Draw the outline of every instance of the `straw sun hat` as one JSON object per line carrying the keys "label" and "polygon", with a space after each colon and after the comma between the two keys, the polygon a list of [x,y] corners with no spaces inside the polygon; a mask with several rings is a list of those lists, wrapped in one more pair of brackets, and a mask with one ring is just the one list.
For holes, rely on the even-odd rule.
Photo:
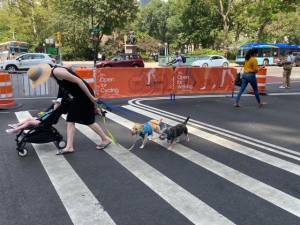
{"label": "straw sun hat", "polygon": [[47,81],[49,78],[51,74],[51,69],[50,65],[46,64],[40,64],[38,65],[33,66],[28,70],[27,74],[29,78],[32,82],[32,87],[35,88],[40,85]]}

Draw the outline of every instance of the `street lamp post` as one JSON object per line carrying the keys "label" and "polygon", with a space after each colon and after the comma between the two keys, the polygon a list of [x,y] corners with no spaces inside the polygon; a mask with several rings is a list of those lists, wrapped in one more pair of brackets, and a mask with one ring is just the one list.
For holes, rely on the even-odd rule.
{"label": "street lamp post", "polygon": [[46,52],[46,45],[47,44],[43,43],[43,48],[45,54]]}
{"label": "street lamp post", "polygon": [[165,42],[164,44],[165,46],[165,55],[167,58],[168,54],[168,47],[167,49],[168,43]]}
{"label": "street lamp post", "polygon": [[166,42],[164,43],[165,49],[165,59],[168,64],[169,62],[168,53],[168,49],[167,46],[168,48],[168,43]]}

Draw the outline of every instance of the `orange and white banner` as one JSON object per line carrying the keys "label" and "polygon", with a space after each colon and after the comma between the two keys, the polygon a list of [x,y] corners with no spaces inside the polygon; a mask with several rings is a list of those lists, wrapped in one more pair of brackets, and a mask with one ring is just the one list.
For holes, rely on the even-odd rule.
{"label": "orange and white banner", "polygon": [[171,94],[189,94],[212,93],[219,93],[232,92],[233,88],[233,81],[237,71],[233,68],[203,68],[181,67],[176,69],[170,68],[105,68],[97,69],[96,74],[96,95],[104,99],[149,96],[162,96]]}
{"label": "orange and white banner", "polygon": [[172,85],[170,82],[172,74],[170,69],[166,68],[104,68],[102,69],[97,69],[96,75],[97,91],[97,96],[104,98],[121,98],[126,97],[149,96],[166,95],[172,92]]}
{"label": "orange and white banner", "polygon": [[233,88],[233,81],[236,75],[236,69],[230,68],[200,68],[190,67],[182,68],[184,67],[179,67],[174,70],[175,76],[175,81],[174,90],[175,88],[174,94],[190,94],[213,93],[219,93],[232,92]]}

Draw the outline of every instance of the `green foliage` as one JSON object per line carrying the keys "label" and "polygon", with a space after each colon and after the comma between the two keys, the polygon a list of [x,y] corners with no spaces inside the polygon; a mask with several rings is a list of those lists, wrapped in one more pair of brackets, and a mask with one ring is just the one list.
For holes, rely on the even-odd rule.
{"label": "green foliage", "polygon": [[0,41],[1,42],[9,41],[11,37],[10,31],[9,20],[9,15],[7,9],[8,8],[2,8],[4,9],[0,9]]}
{"label": "green foliage", "polygon": [[204,49],[198,49],[191,53],[189,54],[193,56],[195,55],[199,56],[200,55],[222,55],[223,57],[224,53],[224,52],[220,50],[216,50],[203,48]]}
{"label": "green foliage", "polygon": [[[93,58],[93,50],[96,46],[100,52],[110,56],[114,55],[123,48],[123,36],[131,30],[136,32],[138,39],[138,49],[146,59],[152,53],[156,52],[167,43],[170,53],[180,50],[184,52],[187,45],[193,44],[196,49],[204,47],[193,54],[220,54],[223,49],[229,47],[228,58],[234,58],[235,51],[241,44],[249,42],[282,42],[287,38],[291,44],[300,44],[300,9],[299,0],[243,0],[237,1],[229,0],[225,1],[213,0],[153,0],[145,6],[139,8],[136,0],[19,0],[13,1],[1,1],[7,3],[0,11],[0,42],[11,40],[13,31],[17,40],[29,42],[33,51],[44,43],[46,38],[54,37],[56,32],[61,32],[63,37],[63,54],[65,59],[84,59],[89,60]],[[104,33],[108,35],[115,34],[106,44],[90,41],[91,35],[89,29],[93,27],[101,28],[100,39]],[[215,49],[218,51],[209,51],[205,49]]]}
{"label": "green foliage", "polygon": [[138,47],[141,52],[147,52],[149,53],[153,52],[157,52],[160,46],[160,42],[146,33],[140,32],[137,33],[138,43]]}
{"label": "green foliage", "polygon": [[210,9],[211,5],[207,1],[203,0],[189,0],[189,6],[184,11],[182,16],[182,20],[184,25],[184,35],[188,43],[200,43],[204,47],[213,47],[215,43],[214,42],[216,38],[217,34],[216,30],[221,29],[221,19],[217,12]]}
{"label": "green foliage", "polygon": [[72,12],[79,16],[81,19],[92,18],[93,15],[93,26],[100,28],[104,34],[110,34],[117,28],[121,28],[125,26],[127,22],[132,20],[135,17],[138,7],[135,0],[120,0],[116,1],[106,0],[65,0],[63,4]]}
{"label": "green foliage", "polygon": [[166,42],[167,40],[168,29],[167,28],[167,20],[169,16],[169,9],[168,4],[163,1],[159,0],[153,0],[146,6],[142,9],[141,14],[141,19],[139,23],[138,22],[138,27],[140,31],[144,32],[157,39],[162,40],[162,42]]}

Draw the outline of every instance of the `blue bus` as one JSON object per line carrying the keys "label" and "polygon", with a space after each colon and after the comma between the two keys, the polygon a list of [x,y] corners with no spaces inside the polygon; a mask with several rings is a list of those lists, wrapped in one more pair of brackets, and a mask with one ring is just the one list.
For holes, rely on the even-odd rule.
{"label": "blue bus", "polygon": [[247,51],[252,48],[256,48],[258,49],[258,53],[257,60],[259,65],[281,65],[282,60],[286,57],[289,52],[295,53],[295,54],[300,52],[300,45],[292,45],[280,43],[276,44],[260,43],[248,43],[246,44],[241,46],[238,51],[236,58],[236,63],[240,65],[244,64],[244,58]]}

